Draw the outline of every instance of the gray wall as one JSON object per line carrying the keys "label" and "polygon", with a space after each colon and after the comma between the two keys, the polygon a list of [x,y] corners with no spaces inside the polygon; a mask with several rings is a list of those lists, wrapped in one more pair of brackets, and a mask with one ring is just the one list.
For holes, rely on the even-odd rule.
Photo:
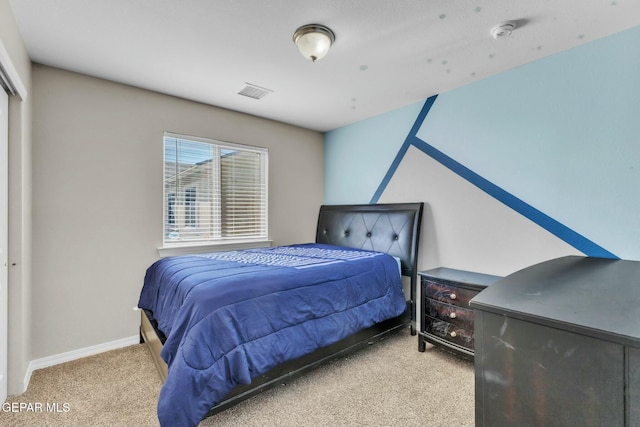
{"label": "gray wall", "polygon": [[323,134],[263,119],[40,65],[33,65],[33,275],[32,358],[37,359],[136,335],[140,315],[131,309],[136,305],[146,268],[158,258],[157,248],[162,244],[162,198],[163,162],[162,135],[166,131],[266,147],[270,154],[269,198],[269,231],[275,245],[314,240],[318,209],[323,199]]}

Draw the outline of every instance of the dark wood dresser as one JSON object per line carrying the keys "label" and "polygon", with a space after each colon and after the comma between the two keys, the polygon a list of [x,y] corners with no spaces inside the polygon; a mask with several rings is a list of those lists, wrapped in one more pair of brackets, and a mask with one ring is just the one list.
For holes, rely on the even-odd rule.
{"label": "dark wood dresser", "polygon": [[520,426],[640,426],[640,262],[571,256],[537,264],[508,276],[476,296],[471,302],[475,318],[475,359],[476,409],[475,425],[479,427]]}
{"label": "dark wood dresser", "polygon": [[426,342],[443,347],[464,357],[472,359],[474,354],[474,315],[472,310],[469,306],[469,301],[481,291],[501,277],[447,268],[437,268],[431,270],[420,272],[421,288],[421,323],[419,337],[419,351],[423,352],[426,348]]}

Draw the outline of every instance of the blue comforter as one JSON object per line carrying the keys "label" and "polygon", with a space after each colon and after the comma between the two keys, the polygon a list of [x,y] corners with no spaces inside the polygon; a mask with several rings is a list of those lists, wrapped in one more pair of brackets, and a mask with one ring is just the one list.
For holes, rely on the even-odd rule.
{"label": "blue comforter", "polygon": [[401,315],[406,306],[396,260],[386,254],[319,244],[306,244],[270,248],[165,258],[156,262],[147,270],[138,306],[152,311],[160,329],[167,337],[161,354],[169,367],[167,379],[161,391],[158,406],[158,416],[162,426],[194,426],[238,384],[247,384],[276,365],[295,359],[381,321]]}

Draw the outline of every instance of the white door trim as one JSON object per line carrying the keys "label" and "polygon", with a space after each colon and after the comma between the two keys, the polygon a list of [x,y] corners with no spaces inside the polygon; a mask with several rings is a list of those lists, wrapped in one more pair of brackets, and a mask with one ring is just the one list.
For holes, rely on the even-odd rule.
{"label": "white door trim", "polygon": [[8,291],[8,121],[9,99],[8,94],[0,87],[0,403],[6,400],[8,389]]}
{"label": "white door trim", "polygon": [[0,244],[3,254],[0,258],[0,271],[2,284],[0,291],[0,400],[4,404],[8,391],[8,265],[8,190],[9,186],[8,179],[8,156],[9,134],[8,128],[9,118],[9,97],[5,93],[5,88],[10,95],[15,95],[25,102],[27,95],[27,91],[4,45],[0,39],[0,86],[2,107],[0,132],[2,140],[0,151],[2,165],[0,169],[0,185],[2,189],[0,197],[2,197],[0,223],[2,240]]}
{"label": "white door trim", "polygon": [[27,91],[21,79],[10,58],[10,57],[1,40],[0,41],[0,76],[8,86],[12,95],[17,95],[24,101],[27,97]]}

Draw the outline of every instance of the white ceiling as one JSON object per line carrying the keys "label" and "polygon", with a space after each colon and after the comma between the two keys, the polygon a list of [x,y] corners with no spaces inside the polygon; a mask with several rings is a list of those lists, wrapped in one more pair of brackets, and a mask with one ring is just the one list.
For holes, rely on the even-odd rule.
{"label": "white ceiling", "polygon": [[[326,131],[422,100],[428,97],[617,32],[640,25],[640,0],[315,0],[9,0],[32,61],[321,131]],[[301,57],[292,41],[292,34],[300,25],[318,23],[330,27],[336,35],[336,42],[326,57],[314,63]],[[490,29],[503,21],[515,21],[518,27],[508,39],[493,40]],[[273,90],[260,101],[237,95],[249,83]]]}

